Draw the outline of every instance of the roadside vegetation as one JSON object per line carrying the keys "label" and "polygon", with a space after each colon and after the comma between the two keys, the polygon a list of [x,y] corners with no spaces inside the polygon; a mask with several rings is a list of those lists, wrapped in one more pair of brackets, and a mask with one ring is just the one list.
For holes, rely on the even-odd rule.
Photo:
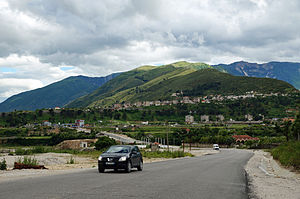
{"label": "roadside vegetation", "polygon": [[67,164],[75,164],[75,160],[73,156],[71,156],[69,160],[68,159]]}
{"label": "roadside vegetation", "polygon": [[289,142],[281,145],[271,150],[271,153],[274,158],[275,159],[279,161],[282,165],[290,167],[291,166],[295,169],[299,171],[300,171],[300,141],[296,141],[298,142]]}
{"label": "roadside vegetation", "polygon": [[300,113],[299,113],[294,123],[286,123],[282,128],[282,132],[283,130],[287,142],[282,144],[279,146],[271,150],[271,154],[273,155],[274,159],[277,159],[282,165],[290,167],[290,166],[299,171],[300,171]]}
{"label": "roadside vegetation", "polygon": [[104,150],[113,145],[116,145],[117,144],[115,140],[110,138],[106,136],[103,136],[99,138],[95,144],[96,151],[97,150]]}
{"label": "roadside vegetation", "polygon": [[45,153],[67,153],[75,155],[80,156],[90,157],[96,159],[103,151],[104,150],[97,151],[99,150],[84,151],[72,149],[58,149],[54,147],[50,146],[35,146],[33,147],[15,147],[15,153],[11,152],[10,155],[31,155]]}
{"label": "roadside vegetation", "polygon": [[6,170],[7,168],[6,160],[4,158],[1,162],[0,160],[0,170]]}
{"label": "roadside vegetation", "polygon": [[38,165],[38,160],[36,158],[32,157],[28,157],[24,156],[26,157],[20,158],[18,159],[17,162],[18,163],[31,166],[35,166]]}
{"label": "roadside vegetation", "polygon": [[190,153],[185,152],[181,151],[148,151],[142,150],[141,152],[144,158],[171,158],[185,157],[187,156],[192,157],[194,156]]}

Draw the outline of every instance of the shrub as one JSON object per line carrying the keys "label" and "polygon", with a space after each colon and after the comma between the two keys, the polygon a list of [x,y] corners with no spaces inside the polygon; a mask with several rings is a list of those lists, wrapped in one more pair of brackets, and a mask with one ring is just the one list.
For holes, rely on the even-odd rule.
{"label": "shrub", "polygon": [[175,158],[188,156],[192,157],[193,155],[189,153],[181,151],[153,151],[155,152],[149,151],[142,151],[142,153],[143,157],[148,158]]}
{"label": "shrub", "polygon": [[23,148],[17,148],[15,152],[16,155],[30,155],[31,154],[31,150],[21,149]]}
{"label": "shrub", "polygon": [[117,144],[115,140],[105,136],[101,137],[100,137],[95,144],[96,150],[101,150]]}
{"label": "shrub", "polygon": [[275,159],[279,160],[282,165],[287,166],[291,166],[298,170],[300,170],[300,142],[290,142],[282,144],[281,145],[275,148],[271,151],[271,153]]}
{"label": "shrub", "polygon": [[41,146],[37,146],[33,147],[33,149],[31,149],[32,154],[37,153],[46,153],[47,151],[45,147]]}
{"label": "shrub", "polygon": [[71,156],[69,161],[67,161],[67,164],[75,164],[75,161],[73,157]]}
{"label": "shrub", "polygon": [[0,163],[0,170],[6,170],[7,168],[6,160],[4,158]]}
{"label": "shrub", "polygon": [[22,159],[23,158],[19,158],[17,162],[22,164],[35,166],[39,164],[38,163],[37,159],[36,159],[33,157],[25,157]]}

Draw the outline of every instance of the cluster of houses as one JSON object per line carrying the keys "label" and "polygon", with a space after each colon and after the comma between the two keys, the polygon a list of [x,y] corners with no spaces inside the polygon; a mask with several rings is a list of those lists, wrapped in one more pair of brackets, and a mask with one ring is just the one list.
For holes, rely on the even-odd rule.
{"label": "cluster of houses", "polygon": [[91,126],[89,124],[85,124],[85,120],[78,119],[73,123],[67,123],[59,124],[61,123],[55,124],[57,123],[52,123],[46,120],[41,124],[26,124],[25,127],[28,128],[33,128],[37,126],[51,127],[55,129],[62,128],[71,128],[75,129],[79,132],[83,132],[90,133],[91,131],[92,130],[86,128]]}
{"label": "cluster of houses", "polygon": [[[185,121],[187,124],[191,124],[195,123],[194,116],[190,115],[186,115],[185,117]],[[200,118],[200,122],[204,122],[205,123],[210,122],[210,116],[208,115],[201,115]],[[216,115],[215,117],[217,122],[222,122],[226,119],[225,118],[224,116],[220,114],[221,115]],[[245,119],[248,123],[249,121],[251,122],[253,121],[254,123],[253,118],[253,116],[249,114],[247,114],[246,116],[245,114]],[[236,121],[235,121],[231,119],[230,118],[229,122],[238,122]],[[264,118],[263,114],[262,116],[261,114],[262,118]]]}
{"label": "cluster of houses", "polygon": [[145,101],[132,103],[128,102],[122,103],[117,103],[113,105],[113,109],[116,110],[131,108],[131,107],[156,106],[174,105],[181,104],[191,104],[204,103],[221,102],[227,100],[236,100],[250,98],[264,97],[277,96],[287,96],[287,94],[275,93],[266,94],[258,93],[254,91],[250,91],[252,92],[246,92],[246,94],[242,95],[229,95],[225,96],[218,94],[220,95],[210,95],[201,97],[193,97],[183,96],[183,93],[174,93],[170,96],[174,98],[175,99],[160,101],[162,100],[150,101]]}

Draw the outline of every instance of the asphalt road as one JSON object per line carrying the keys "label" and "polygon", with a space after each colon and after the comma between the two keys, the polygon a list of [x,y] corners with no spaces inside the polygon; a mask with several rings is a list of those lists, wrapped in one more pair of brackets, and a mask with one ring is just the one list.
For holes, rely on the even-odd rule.
{"label": "asphalt road", "polygon": [[142,172],[134,170],[130,173],[108,171],[100,174],[97,169],[89,169],[84,171],[60,175],[46,176],[0,183],[0,198],[10,199],[35,198],[114,198],[119,198],[123,199],[132,198],[144,198],[181,199],[185,198],[190,199],[194,198],[201,199],[209,198],[214,199],[218,198],[239,199],[248,198],[247,193],[245,173],[243,167],[252,155],[250,152],[241,150],[222,150],[217,154],[198,157],[179,159],[145,164]]}

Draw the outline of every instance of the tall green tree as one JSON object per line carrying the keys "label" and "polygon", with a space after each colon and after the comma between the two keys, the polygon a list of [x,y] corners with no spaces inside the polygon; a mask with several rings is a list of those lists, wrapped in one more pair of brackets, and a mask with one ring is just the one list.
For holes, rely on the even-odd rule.
{"label": "tall green tree", "polygon": [[292,126],[292,134],[294,139],[298,141],[300,141],[300,113],[299,113],[295,121]]}

